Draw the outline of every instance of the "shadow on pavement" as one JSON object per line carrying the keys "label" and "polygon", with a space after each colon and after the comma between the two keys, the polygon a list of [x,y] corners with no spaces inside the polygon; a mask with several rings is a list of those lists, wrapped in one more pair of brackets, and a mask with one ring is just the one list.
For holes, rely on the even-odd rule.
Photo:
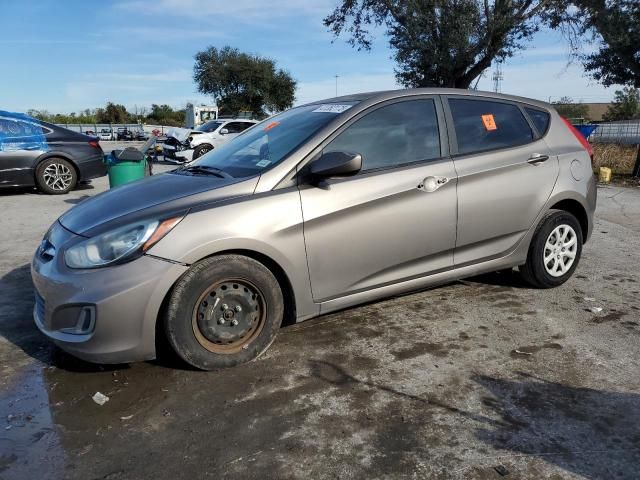
{"label": "shadow on pavement", "polygon": [[[415,396],[375,382],[358,379],[342,367],[326,361],[312,360],[310,364],[312,375],[336,386],[347,387],[359,384],[397,396],[401,401],[418,402],[473,421],[478,427],[474,433],[475,437],[495,450],[510,452],[504,456],[539,458],[568,472],[591,479],[614,478],[635,478],[640,460],[640,394],[600,390],[570,386],[537,378],[524,373],[517,373],[517,379],[502,379],[473,374],[470,379],[481,386],[479,401],[468,412],[428,395]],[[501,456],[489,452],[487,460]]]}
{"label": "shadow on pavement", "polygon": [[506,287],[530,289],[532,287],[524,281],[518,272],[512,269],[510,270],[505,270],[497,272],[493,272],[472,277],[463,280],[463,282],[475,283],[479,283],[487,285],[502,286]]}
{"label": "shadow on pavement", "polygon": [[482,428],[476,431],[476,437],[497,450],[505,450],[517,455],[538,457],[565,470],[590,479],[615,478],[631,478],[637,476],[637,466],[640,461],[640,395],[635,393],[615,392],[570,386],[519,373],[519,378],[506,380],[482,375],[473,375],[471,379],[485,388],[491,394],[481,397],[482,405],[492,413],[491,417],[498,418],[498,426],[492,421],[493,428]]}

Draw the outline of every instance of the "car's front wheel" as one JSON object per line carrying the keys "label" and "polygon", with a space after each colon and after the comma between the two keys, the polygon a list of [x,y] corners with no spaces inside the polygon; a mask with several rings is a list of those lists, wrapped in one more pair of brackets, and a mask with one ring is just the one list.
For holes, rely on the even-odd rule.
{"label": "car's front wheel", "polygon": [[204,155],[212,150],[213,150],[213,146],[209,144],[201,144],[203,145],[198,145],[194,150],[192,159],[193,158],[194,160]]}
{"label": "car's front wheel", "polygon": [[48,194],[65,194],[72,190],[76,185],[78,180],[78,176],[74,167],[69,161],[59,158],[50,158],[42,162],[37,166],[35,175],[37,184],[41,191]]}
{"label": "car's front wheel", "polygon": [[165,333],[170,345],[185,362],[199,369],[210,370],[238,365],[255,359],[265,351],[273,341],[281,324],[284,312],[283,296],[277,280],[269,269],[254,259],[238,255],[222,255],[203,260],[193,265],[176,284],[170,296],[164,319]]}
{"label": "car's front wheel", "polygon": [[532,286],[539,288],[551,288],[561,285],[569,279],[578,265],[582,250],[583,238],[581,226],[575,216],[565,211],[551,210],[542,219],[535,232],[530,246],[526,263],[519,267],[523,279]]}

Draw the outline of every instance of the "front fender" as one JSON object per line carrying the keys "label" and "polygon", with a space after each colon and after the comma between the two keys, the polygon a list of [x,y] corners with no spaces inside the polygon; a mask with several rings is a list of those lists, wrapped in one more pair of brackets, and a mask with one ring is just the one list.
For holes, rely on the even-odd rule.
{"label": "front fender", "polygon": [[303,233],[303,222],[299,194],[296,188],[273,191],[241,198],[219,205],[195,209],[190,213],[164,238],[149,250],[149,254],[185,264],[190,265],[202,259],[230,251],[252,252],[268,258],[279,266],[288,278],[293,289],[296,301],[296,310],[298,318],[305,318],[318,314],[318,307],[312,299]]}

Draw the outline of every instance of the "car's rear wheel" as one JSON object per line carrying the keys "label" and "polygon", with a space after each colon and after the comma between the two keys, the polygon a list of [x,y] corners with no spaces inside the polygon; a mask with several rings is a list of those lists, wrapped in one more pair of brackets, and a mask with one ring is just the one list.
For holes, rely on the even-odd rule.
{"label": "car's rear wheel", "polygon": [[238,255],[222,255],[203,260],[195,264],[177,283],[170,296],[164,320],[165,333],[171,346],[184,361],[198,369],[209,370],[233,366],[253,360],[265,351],[273,341],[282,321],[284,310],[283,296],[277,280],[269,269],[254,259]]}
{"label": "car's rear wheel", "polygon": [[198,146],[194,149],[193,155],[192,159],[193,157],[194,160],[204,155],[212,150],[213,150],[213,146],[209,144],[203,144]]}
{"label": "car's rear wheel", "polygon": [[65,194],[72,190],[76,185],[78,180],[78,176],[74,167],[69,161],[59,158],[50,158],[42,162],[37,166],[35,175],[37,184],[40,190],[48,194]]}
{"label": "car's rear wheel", "polygon": [[580,223],[571,213],[565,211],[551,210],[541,221],[537,228],[531,243],[526,264],[519,267],[523,279],[532,286],[539,288],[552,288],[560,285],[569,279],[578,265],[582,250],[583,238]]}

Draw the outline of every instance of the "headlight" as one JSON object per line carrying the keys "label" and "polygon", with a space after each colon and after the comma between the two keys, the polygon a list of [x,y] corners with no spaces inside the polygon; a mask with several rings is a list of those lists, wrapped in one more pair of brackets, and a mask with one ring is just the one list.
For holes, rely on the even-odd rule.
{"label": "headlight", "polygon": [[71,268],[95,268],[130,260],[142,254],[161,239],[174,227],[178,224],[182,217],[177,217],[162,221],[152,220],[137,222],[99,235],[81,242],[66,250],[64,257],[66,265]]}

